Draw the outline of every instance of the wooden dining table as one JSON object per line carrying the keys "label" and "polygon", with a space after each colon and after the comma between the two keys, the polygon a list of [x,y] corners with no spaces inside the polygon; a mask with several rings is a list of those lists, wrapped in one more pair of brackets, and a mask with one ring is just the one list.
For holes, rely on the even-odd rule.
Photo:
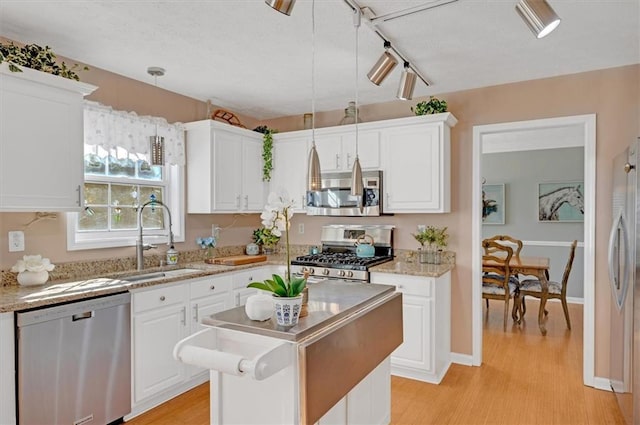
{"label": "wooden dining table", "polygon": [[[523,256],[514,256],[510,259],[509,264],[512,275],[517,276],[518,274],[531,276],[535,276],[541,283],[541,287],[542,291],[538,316],[538,325],[542,334],[546,336],[545,317],[545,309],[548,293],[548,284],[550,259],[547,257]],[[482,265],[490,265],[495,264],[494,262],[485,260]],[[522,320],[522,308],[519,308],[520,314],[520,320]]]}

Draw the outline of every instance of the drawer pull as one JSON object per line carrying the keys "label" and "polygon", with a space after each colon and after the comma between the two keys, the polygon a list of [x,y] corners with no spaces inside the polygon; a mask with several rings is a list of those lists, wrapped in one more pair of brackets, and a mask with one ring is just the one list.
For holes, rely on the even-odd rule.
{"label": "drawer pull", "polygon": [[164,295],[163,295],[161,296],[160,297],[160,301],[165,301],[165,299],[166,299]]}

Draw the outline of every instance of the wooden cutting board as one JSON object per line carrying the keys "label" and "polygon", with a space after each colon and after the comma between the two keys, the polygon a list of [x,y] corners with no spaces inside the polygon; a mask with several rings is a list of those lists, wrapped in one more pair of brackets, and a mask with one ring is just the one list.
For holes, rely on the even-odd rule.
{"label": "wooden cutting board", "polygon": [[250,264],[252,263],[263,262],[267,260],[267,255],[236,255],[238,256],[233,256],[214,258],[213,260],[213,264],[229,265],[233,266],[238,265]]}

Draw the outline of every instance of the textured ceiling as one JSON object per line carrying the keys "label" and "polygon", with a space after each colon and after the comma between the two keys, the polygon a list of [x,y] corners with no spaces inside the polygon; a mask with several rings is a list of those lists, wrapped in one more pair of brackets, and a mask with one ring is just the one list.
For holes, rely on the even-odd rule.
{"label": "textured ceiling", "polygon": [[[168,73],[158,79],[158,86],[260,119],[302,114],[311,110],[311,65],[312,61],[311,0],[298,0],[290,16],[283,15],[266,6],[263,0],[138,1],[46,0],[0,1],[0,35],[21,42],[48,45],[60,55],[151,84],[155,81],[145,72],[149,66],[162,66]],[[429,88],[418,80],[414,97],[631,64],[640,63],[640,0],[548,0],[562,20],[558,30],[538,41],[515,11],[515,0],[460,0],[455,2],[382,23],[379,28],[433,84]],[[315,58],[316,80],[316,111],[342,109],[355,97],[355,32],[351,8],[342,0],[315,0],[316,39]],[[364,21],[359,31],[359,102],[365,104],[394,100],[402,66],[398,66],[378,88],[367,80],[366,73],[382,52],[382,41]],[[359,0],[358,5],[370,7],[378,16],[429,2]]]}

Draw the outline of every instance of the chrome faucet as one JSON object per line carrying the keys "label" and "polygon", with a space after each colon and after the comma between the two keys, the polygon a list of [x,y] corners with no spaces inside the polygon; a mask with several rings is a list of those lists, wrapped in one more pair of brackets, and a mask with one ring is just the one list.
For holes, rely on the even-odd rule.
{"label": "chrome faucet", "polygon": [[154,245],[143,243],[143,233],[142,212],[147,205],[152,205],[152,208],[156,206],[161,206],[167,211],[169,220],[169,245],[173,247],[174,241],[174,236],[172,230],[172,219],[170,209],[165,204],[158,200],[152,199],[141,206],[138,213],[139,231],[139,236],[136,245],[136,255],[137,269],[138,271],[143,270],[144,260],[143,251],[157,247]]}

